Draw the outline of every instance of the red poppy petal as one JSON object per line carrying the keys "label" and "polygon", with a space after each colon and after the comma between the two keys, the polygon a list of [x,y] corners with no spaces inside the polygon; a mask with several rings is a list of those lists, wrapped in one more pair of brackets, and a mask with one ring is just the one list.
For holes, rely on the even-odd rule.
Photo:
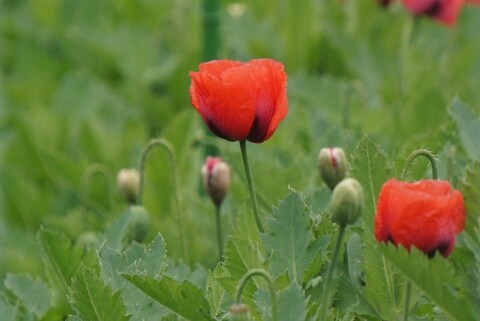
{"label": "red poppy petal", "polygon": [[250,68],[246,65],[238,67],[230,68],[225,70],[219,75],[221,79],[214,77],[207,73],[200,72],[196,73],[191,73],[193,90],[192,104],[198,104],[195,107],[199,112],[207,125],[217,136],[232,141],[245,139],[252,126],[255,110],[254,84],[252,80]]}
{"label": "red poppy petal", "polygon": [[405,8],[413,14],[416,15],[423,14],[432,9],[437,4],[438,0],[403,0],[402,2]]}
{"label": "red poppy petal", "polygon": [[459,14],[464,1],[462,0],[450,0],[448,1],[443,1],[440,8],[438,12],[431,15],[434,19],[448,26],[454,25],[456,21]]}
{"label": "red poppy petal", "polygon": [[255,120],[248,138],[251,142],[262,142],[270,138],[280,122],[288,114],[288,104],[286,88],[287,77],[282,64],[271,59],[256,59],[249,62],[250,65],[257,66],[256,78],[257,92],[257,100]]}
{"label": "red poppy petal", "polygon": [[220,79],[223,72],[228,69],[241,66],[245,64],[244,63],[236,61],[228,60],[214,60],[208,62],[202,63],[199,65],[199,69],[201,73],[206,73],[218,79]]}
{"label": "red poppy petal", "polygon": [[391,179],[383,185],[378,198],[377,207],[377,213],[375,219],[375,236],[377,241],[381,241],[388,242],[391,238],[391,226],[394,219],[395,219],[396,213],[395,209],[391,205],[391,198],[396,196],[395,191],[396,188],[399,183],[396,179]]}

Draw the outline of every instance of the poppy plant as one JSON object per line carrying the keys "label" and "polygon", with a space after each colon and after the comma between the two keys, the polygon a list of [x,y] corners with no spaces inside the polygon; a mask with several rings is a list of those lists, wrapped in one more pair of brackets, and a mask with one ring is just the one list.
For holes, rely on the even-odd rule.
{"label": "poppy plant", "polygon": [[423,180],[413,183],[402,182],[391,178],[382,187],[378,200],[375,221],[375,236],[378,241],[391,242],[396,245],[400,244],[409,250],[412,245],[431,257],[438,251],[445,257],[449,256],[454,247],[456,235],[463,230],[465,222],[465,211],[462,194],[457,190],[453,190],[448,181],[434,180]]}
{"label": "poppy plant", "polygon": [[282,64],[272,59],[256,59],[245,63],[231,60],[216,60],[200,64],[198,72],[190,72],[191,81],[190,96],[192,105],[201,115],[205,123],[214,134],[229,141],[242,141],[246,140],[256,143],[260,143],[270,138],[275,131],[278,125],[288,113],[288,103],[286,89],[287,77]]}
{"label": "poppy plant", "polygon": [[449,26],[454,25],[456,21],[465,0],[402,0],[404,7],[414,15],[426,15],[445,25]]}

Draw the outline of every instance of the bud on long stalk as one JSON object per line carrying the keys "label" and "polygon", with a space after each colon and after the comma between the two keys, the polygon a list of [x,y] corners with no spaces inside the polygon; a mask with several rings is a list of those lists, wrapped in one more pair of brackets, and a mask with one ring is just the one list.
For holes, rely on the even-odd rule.
{"label": "bud on long stalk", "polygon": [[218,157],[207,157],[207,158],[201,170],[201,173],[204,187],[206,192],[217,206],[222,203],[229,190],[230,186],[230,170],[229,166]]}
{"label": "bud on long stalk", "polygon": [[357,220],[361,213],[363,205],[363,191],[361,186],[358,181],[352,178],[346,178],[336,185],[333,191],[330,203],[330,209],[332,213],[332,219],[341,226],[344,227],[349,224],[351,224]]}
{"label": "bud on long stalk", "polygon": [[235,303],[230,306],[228,316],[228,321],[248,321],[250,320],[249,313],[249,307],[245,304],[239,303]]}
{"label": "bud on long stalk", "polygon": [[135,204],[137,200],[139,192],[140,174],[136,169],[123,169],[118,172],[117,178],[117,186],[122,196],[127,202],[131,204]]}

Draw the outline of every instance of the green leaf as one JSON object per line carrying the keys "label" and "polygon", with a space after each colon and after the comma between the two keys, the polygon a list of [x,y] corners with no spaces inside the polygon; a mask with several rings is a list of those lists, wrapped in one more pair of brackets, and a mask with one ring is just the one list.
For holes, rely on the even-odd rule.
{"label": "green leaf", "polygon": [[287,288],[279,293],[278,298],[278,321],[289,321],[296,320],[301,321],[305,320],[306,316],[306,312],[308,300],[306,299],[301,287],[297,283],[292,282],[292,284]]}
{"label": "green leaf", "polygon": [[163,239],[160,234],[145,248],[134,243],[124,252],[110,248],[106,244],[100,249],[99,256],[101,271],[101,275],[104,281],[112,286],[114,290],[122,290],[123,292],[127,313],[132,315],[131,321],[153,321],[166,314],[167,310],[133,285],[125,280],[120,273],[146,273],[150,276],[155,278],[162,275],[165,271],[167,263],[165,257],[165,247]]}
{"label": "green leaf", "polygon": [[198,288],[187,280],[181,283],[165,275],[160,281],[149,276],[143,276],[128,274],[122,274],[126,279],[156,301],[187,320],[196,321],[210,321],[215,319],[210,317],[210,308],[202,290]]}
{"label": "green leaf", "polygon": [[213,319],[220,315],[220,312],[226,310],[228,306],[232,303],[232,299],[228,295],[224,288],[218,280],[214,276],[212,272],[209,272],[207,279],[206,285],[207,295],[208,302],[210,306],[210,314]]}
{"label": "green leaf", "polygon": [[0,300],[0,317],[2,321],[19,321],[20,319],[20,315],[17,307],[13,306],[6,302],[1,299]]}
{"label": "green leaf", "polygon": [[480,136],[480,118],[474,114],[472,110],[466,105],[457,97],[450,104],[449,110],[451,117],[455,120],[460,137],[463,145],[469,157],[480,160],[480,146],[478,139]]}
{"label": "green leaf", "polygon": [[465,225],[465,229],[468,234],[475,240],[480,241],[480,237],[476,231],[476,229],[478,226],[478,222],[480,215],[480,162],[477,161],[467,168],[465,179],[461,183],[460,189],[464,197],[465,203],[465,207],[467,216]]}
{"label": "green leaf", "polygon": [[376,200],[383,184],[385,182],[392,177],[392,167],[386,155],[380,147],[372,142],[368,137],[364,137],[362,141],[358,145],[352,158],[352,176],[358,180],[362,186],[365,194],[365,204],[361,219],[369,226],[373,226],[373,220],[376,210]]}
{"label": "green leaf", "polygon": [[275,279],[288,271],[289,278],[298,284],[302,284],[302,277],[307,267],[312,261],[320,249],[320,246],[325,243],[322,239],[318,239],[311,244],[312,236],[310,229],[310,216],[307,208],[299,193],[292,191],[280,202],[278,208],[274,209],[273,216],[267,218],[268,231],[260,237],[267,253],[271,254],[269,262],[269,271]]}
{"label": "green leaf", "polygon": [[111,286],[104,284],[95,271],[86,268],[82,266],[75,275],[72,282],[70,298],[73,306],[78,315],[84,320],[95,321],[126,321],[131,318],[126,316],[126,309],[122,297],[121,291],[114,292]]}
{"label": "green leaf", "polygon": [[82,321],[82,319],[80,317],[76,316],[69,315],[66,320],[67,321]]}
{"label": "green leaf", "polygon": [[388,260],[394,264],[420,289],[453,320],[462,321],[472,321],[477,320],[476,316],[472,313],[472,308],[459,287],[459,283],[447,260],[441,256],[437,255],[431,259],[413,247],[409,253],[403,248],[397,248],[380,244],[379,248]]}
{"label": "green leaf", "polygon": [[33,279],[29,276],[9,274],[9,272],[4,282],[5,286],[22,302],[27,311],[33,314],[38,318],[41,318],[50,307],[52,298],[48,286],[41,281]]}
{"label": "green leaf", "polygon": [[70,239],[63,234],[57,232],[40,229],[37,236],[43,250],[43,258],[47,267],[55,277],[59,281],[64,292],[66,295],[68,292],[68,288],[77,268],[80,266],[81,258],[82,254],[79,248],[72,246]]}

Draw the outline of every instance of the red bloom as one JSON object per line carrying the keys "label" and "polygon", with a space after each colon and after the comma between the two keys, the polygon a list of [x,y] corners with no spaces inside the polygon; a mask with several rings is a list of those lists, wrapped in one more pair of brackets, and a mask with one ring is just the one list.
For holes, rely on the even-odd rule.
{"label": "red bloom", "polygon": [[222,138],[232,141],[239,141],[248,140],[255,143],[260,143],[270,138],[279,124],[288,112],[288,103],[286,89],[287,78],[282,64],[271,59],[257,59],[245,63],[227,60],[218,60],[200,64],[198,72],[189,72],[191,78],[190,95],[192,105],[201,115],[204,121],[213,133]]}
{"label": "red bloom", "polygon": [[454,248],[456,235],[463,230],[465,222],[465,212],[462,194],[457,190],[452,190],[448,181],[432,180],[424,180],[414,183],[408,183],[391,179],[384,184],[379,196],[375,221],[375,236],[378,241],[392,242],[396,245],[400,244],[409,250],[412,245],[432,257],[437,250],[446,258]]}
{"label": "red bloom", "polygon": [[414,15],[427,15],[438,21],[443,24],[449,26],[455,24],[457,18],[460,12],[460,10],[465,0],[402,0],[404,7]]}

